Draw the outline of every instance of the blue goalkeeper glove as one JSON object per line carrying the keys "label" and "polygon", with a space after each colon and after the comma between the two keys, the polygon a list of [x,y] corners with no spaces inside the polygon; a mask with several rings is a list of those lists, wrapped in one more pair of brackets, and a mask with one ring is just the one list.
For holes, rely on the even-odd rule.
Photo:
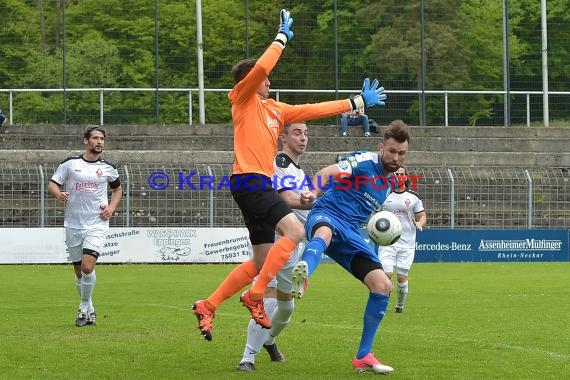
{"label": "blue goalkeeper glove", "polygon": [[293,17],[292,19],[288,10],[282,9],[280,12],[280,25],[277,36],[276,35],[276,40],[284,45],[293,38],[294,34],[292,30],[290,30],[293,22]]}
{"label": "blue goalkeeper glove", "polygon": [[378,80],[375,78],[371,86],[369,78],[365,78],[362,89],[361,94],[353,99],[352,99],[353,110],[365,107],[380,106],[385,106],[385,101],[387,98],[386,94],[384,94],[384,87],[378,88],[379,84]]}

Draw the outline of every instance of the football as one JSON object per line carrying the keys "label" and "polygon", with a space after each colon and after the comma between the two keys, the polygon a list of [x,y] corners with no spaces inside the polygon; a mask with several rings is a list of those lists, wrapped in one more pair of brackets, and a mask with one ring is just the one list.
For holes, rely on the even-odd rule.
{"label": "football", "polygon": [[384,210],[372,215],[367,224],[367,232],[371,239],[381,246],[388,246],[394,244],[400,237],[402,233],[402,227],[398,218],[391,212]]}

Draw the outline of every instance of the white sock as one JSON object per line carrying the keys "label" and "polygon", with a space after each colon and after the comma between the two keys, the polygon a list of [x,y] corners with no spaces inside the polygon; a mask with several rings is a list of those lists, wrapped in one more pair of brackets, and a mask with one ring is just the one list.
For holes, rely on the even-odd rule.
{"label": "white sock", "polygon": [[[241,362],[246,362],[255,363],[255,356],[261,349],[269,334],[269,330],[263,328],[254,321],[251,318],[248,327],[248,331],[246,344]],[[264,307],[268,316],[272,316],[275,311],[277,304],[277,300],[274,298],[264,298]]]}
{"label": "white sock", "polygon": [[75,277],[75,282],[77,291],[80,298],[81,300],[81,277]]}
{"label": "white sock", "polygon": [[285,327],[289,324],[291,320],[291,316],[293,312],[295,307],[294,300],[290,300],[288,301],[277,301],[277,307],[275,311],[272,316],[271,320],[272,326],[269,332],[269,338],[265,342],[265,344],[270,345],[275,343],[275,339]]}
{"label": "white sock", "polygon": [[403,283],[398,283],[398,291],[397,306],[403,308],[408,294],[408,281],[407,281]]}
{"label": "white sock", "polygon": [[87,310],[88,313],[93,312],[92,297],[92,293],[96,282],[96,278],[95,271],[88,274],[82,272],[81,289],[81,299],[80,310]]}

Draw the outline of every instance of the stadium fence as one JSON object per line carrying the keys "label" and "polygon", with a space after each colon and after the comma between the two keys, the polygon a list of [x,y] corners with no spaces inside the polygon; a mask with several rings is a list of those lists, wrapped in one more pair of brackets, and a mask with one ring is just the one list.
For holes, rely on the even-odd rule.
{"label": "stadium fence", "polygon": [[[87,97],[91,103],[91,108],[98,111],[85,116],[84,123],[104,125],[106,121],[105,108],[112,108],[146,94],[158,97],[159,93],[163,94],[178,95],[183,94],[184,96],[173,97],[167,107],[177,106],[174,108],[187,110],[187,119],[177,121],[191,125],[197,123],[195,114],[203,113],[207,117],[205,107],[201,108],[195,101],[199,96],[199,88],[78,88],[22,89],[0,89],[0,94],[7,95],[7,108],[8,125],[13,125],[15,121],[23,118],[24,111],[19,115],[17,100],[18,95],[31,94],[41,94],[45,97],[52,97],[56,103],[66,94],[78,94],[87,93],[94,96]],[[442,106],[429,111],[430,120],[437,120],[436,125],[453,126],[464,125],[463,121],[455,120],[453,116],[460,112],[460,100],[475,96],[504,96],[508,93],[504,91],[480,90],[386,90],[386,94],[390,97],[390,109],[403,115],[407,114],[406,107],[420,95],[425,95],[427,100]],[[516,120],[516,124],[529,126],[542,116],[536,109],[536,105],[544,96],[542,91],[510,91],[508,96],[518,100],[525,110],[525,117]],[[309,101],[317,101],[317,97],[323,95],[327,96],[322,100],[330,100],[332,96],[342,94],[347,96],[357,90],[288,89],[272,90],[271,91],[276,100],[291,94],[306,96],[312,96]],[[550,91],[549,95],[553,102],[567,103],[570,96],[570,91]],[[203,92],[222,95],[226,94],[232,89],[206,88]],[[410,117],[419,118],[420,108],[417,114]],[[150,115],[147,122],[153,123]],[[507,120],[503,120],[504,125],[508,125]],[[120,98],[112,95],[122,94]],[[430,126],[426,121],[425,126]]]}
{"label": "stadium fence", "polygon": [[[570,168],[544,168],[470,167],[417,167],[412,174],[418,176],[417,191],[422,199],[429,219],[428,227],[441,228],[526,229],[530,228],[551,229],[570,229]],[[231,165],[135,163],[129,163],[118,167],[123,182],[124,194],[122,203],[111,223],[115,227],[166,227],[173,226],[196,227],[243,227],[243,220],[240,212],[223,180],[231,174]],[[5,227],[59,227],[63,225],[64,207],[47,193],[47,184],[57,165],[0,162],[1,187],[0,192],[0,226]],[[305,172],[310,176],[320,168],[314,165],[303,165]]]}

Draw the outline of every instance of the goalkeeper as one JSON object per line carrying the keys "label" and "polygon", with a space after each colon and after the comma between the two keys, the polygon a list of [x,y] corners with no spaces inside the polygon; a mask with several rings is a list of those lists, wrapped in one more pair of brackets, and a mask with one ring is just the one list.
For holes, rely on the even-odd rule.
{"label": "goalkeeper", "polygon": [[[241,294],[240,301],[249,310],[256,323],[267,329],[271,328],[271,322],[264,309],[263,298],[265,288],[289,258],[292,252],[304,236],[304,227],[287,204],[271,186],[271,178],[274,173],[273,161],[278,149],[278,138],[286,124],[328,117],[364,107],[385,106],[386,95],[377,80],[365,79],[361,93],[352,99],[297,105],[291,105],[269,98],[270,81],[268,77],[280,58],[286,45],[294,36],[292,29],[293,20],[287,10],[280,10],[280,24],[276,38],[258,60],[244,59],[233,66],[232,75],[236,84],[228,95],[230,101],[234,131],[234,153],[233,174],[230,180],[232,196],[241,210],[253,248],[253,258],[235,267],[210,296],[193,304],[192,309],[197,318],[201,335],[207,340],[212,340],[212,324],[216,310],[221,303],[252,283],[253,278],[258,275],[257,279],[250,289]],[[314,195],[308,191],[302,201],[310,205],[314,200]],[[276,231],[281,237],[275,242],[274,235]]]}

